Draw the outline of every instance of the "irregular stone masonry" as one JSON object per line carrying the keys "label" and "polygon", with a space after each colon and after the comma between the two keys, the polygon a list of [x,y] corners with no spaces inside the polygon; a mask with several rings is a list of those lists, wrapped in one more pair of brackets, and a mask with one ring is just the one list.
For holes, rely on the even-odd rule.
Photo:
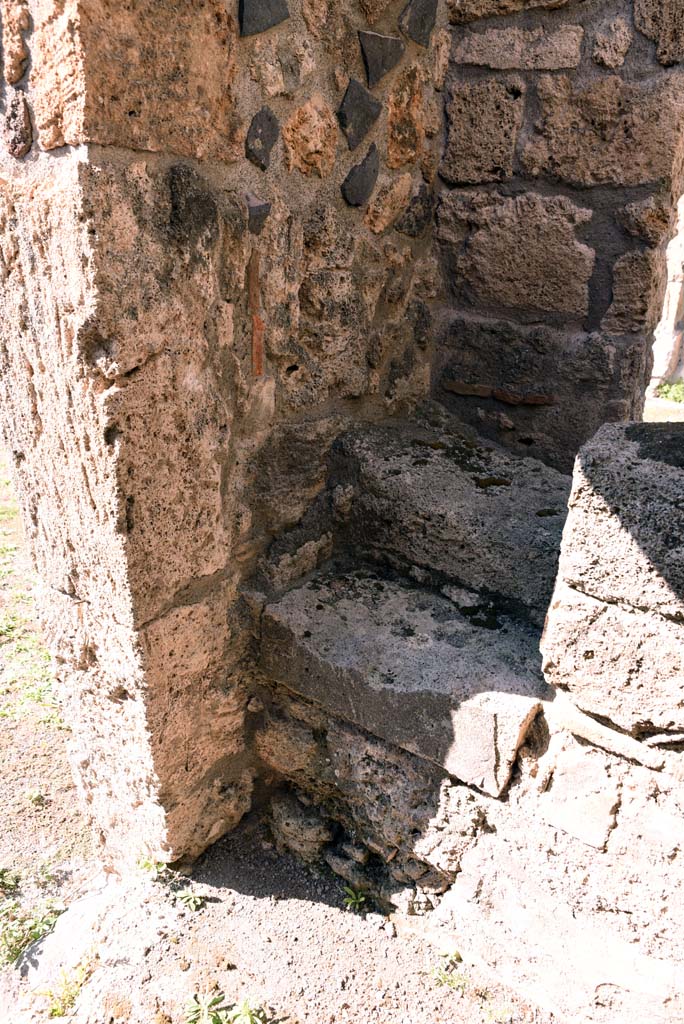
{"label": "irregular stone masonry", "polygon": [[[44,591],[44,616],[74,732],[74,765],[85,800],[113,858],[196,856],[250,808],[255,776],[268,774],[268,750],[252,720],[260,611],[330,557],[360,553],[427,587],[451,587],[434,608],[464,587],[504,598],[532,632],[544,619],[552,586],[566,472],[581,446],[604,421],[638,418],[649,372],[651,335],[663,298],[665,258],[684,161],[681,18],[677,4],[579,2],[575,0],[147,0],[132,6],[112,0],[2,0],[3,136],[0,201],[3,426]],[[494,470],[458,482],[459,517],[408,487],[392,502],[394,472],[407,468],[388,451],[373,494],[354,497],[354,479],[333,483],[328,462],[335,439],[373,423],[410,420],[431,396],[426,415],[458,433],[443,407],[513,454],[514,475],[502,453],[465,439]],[[479,782],[493,802],[517,778],[519,750],[533,726],[528,704],[503,745],[487,750],[481,775],[459,760],[465,838],[471,837]],[[416,872],[456,872],[461,853],[415,852],[435,839],[429,831],[402,852],[402,885]],[[613,807],[591,797],[597,818],[583,834],[599,845],[612,830]],[[549,821],[575,822],[561,784],[549,804]],[[420,488],[433,461],[430,448],[407,472]],[[439,737],[421,771],[457,771],[438,757]],[[434,643],[457,650],[465,633],[445,630]],[[354,728],[379,731],[382,714],[358,717]],[[275,784],[313,784],[270,767]],[[389,731],[384,745],[394,758],[405,737]],[[586,709],[601,715],[601,698],[587,685]],[[638,732],[637,712],[624,702],[625,729]],[[347,728],[334,708],[327,713],[331,731]],[[642,728],[670,729],[665,711]],[[366,835],[386,856],[376,821]],[[500,509],[501,530],[492,530],[491,508]]]}

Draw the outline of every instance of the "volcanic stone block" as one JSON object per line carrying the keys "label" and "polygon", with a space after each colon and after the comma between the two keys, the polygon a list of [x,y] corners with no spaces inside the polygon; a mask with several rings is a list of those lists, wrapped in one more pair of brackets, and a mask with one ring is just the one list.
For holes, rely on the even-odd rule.
{"label": "volcanic stone block", "polygon": [[491,79],[479,82],[454,84],[447,107],[448,133],[447,144],[439,170],[441,177],[451,184],[472,184],[501,180],[511,176],[515,149],[524,114],[524,85],[520,82],[503,83]]}
{"label": "volcanic stone block", "polygon": [[338,136],[336,118],[321,95],[316,94],[303,105],[295,110],[283,128],[283,138],[288,166],[290,170],[296,167],[301,173],[308,176],[314,174],[321,178],[326,176],[332,171],[335,161]]}
{"label": "volcanic stone block", "polygon": [[271,153],[279,134],[279,123],[274,113],[268,107],[264,107],[254,116],[247,134],[245,148],[247,158],[254,164],[262,170],[267,170],[270,164]]}
{"label": "volcanic stone block", "polygon": [[606,424],[578,455],[559,570],[559,580],[550,611],[543,646],[547,679],[568,691],[580,707],[608,719],[636,734],[684,728],[684,514],[681,507],[684,490],[684,424]]}
{"label": "volcanic stone block", "polygon": [[405,45],[399,37],[387,36],[372,32],[360,31],[359,38],[369,87],[373,87],[399,63],[405,51]]}
{"label": "volcanic stone block", "polygon": [[265,608],[262,624],[262,669],[296,693],[316,701],[329,713],[367,729],[370,733],[435,763],[459,779],[498,797],[506,788],[518,750],[546,692],[538,671],[535,634],[506,620],[497,631],[474,626],[446,599],[358,572],[345,577],[320,577]]}
{"label": "volcanic stone block", "polygon": [[684,61],[684,8],[678,0],[635,0],[634,18],[637,29],[656,42],[658,59],[665,65],[671,65]]}
{"label": "volcanic stone block", "polygon": [[33,134],[28,103],[24,93],[17,90],[8,90],[9,94],[4,121],[4,136],[8,151],[14,158],[19,159],[25,156],[31,149],[33,138]]}
{"label": "volcanic stone block", "polygon": [[270,202],[261,199],[250,193],[246,195],[248,215],[248,225],[251,233],[257,235],[261,234],[270,213],[272,206]]}
{"label": "volcanic stone block", "polygon": [[600,77],[588,85],[575,85],[568,76],[543,76],[538,86],[542,114],[521,156],[527,172],[536,175],[545,174],[577,186],[610,185],[633,186],[657,182],[672,183],[679,188],[681,158],[684,147],[684,106],[681,99],[684,86],[684,73],[675,72],[640,81],[624,81],[616,75]]}
{"label": "volcanic stone block", "polygon": [[482,32],[468,32],[457,45],[454,55],[454,63],[478,65],[500,70],[555,70],[578,67],[580,61],[584,29],[580,26],[565,26],[555,31],[537,29],[526,31],[518,28],[498,29],[489,29]]}
{"label": "volcanic stone block", "polygon": [[491,596],[498,606],[510,607],[542,625],[555,581],[559,546],[570,480],[557,472],[531,460],[518,459],[477,442],[454,426],[454,432],[407,428],[382,428],[346,435],[336,443],[336,472],[341,482],[349,481],[355,492],[346,529],[357,550],[364,550],[377,560],[434,572],[458,585]]}
{"label": "volcanic stone block", "polygon": [[371,195],[377,181],[380,164],[379,153],[375,144],[372,144],[364,160],[351,169],[341,187],[342,194],[346,202],[352,206],[362,206],[367,202]]}
{"label": "volcanic stone block", "polygon": [[360,83],[356,79],[351,79],[339,110],[338,115],[340,125],[346,136],[350,150],[354,150],[363,140],[370,130],[382,111],[382,104]]}
{"label": "volcanic stone block", "polygon": [[287,0],[240,0],[239,5],[240,35],[247,36],[264,32],[289,18],[289,12]]}
{"label": "volcanic stone block", "polygon": [[429,46],[431,34],[435,26],[437,10],[437,0],[410,0],[400,17],[399,24],[401,31],[409,38],[423,47]]}
{"label": "volcanic stone block", "polygon": [[595,251],[577,239],[577,229],[591,220],[593,211],[578,206],[562,196],[544,197],[531,191],[514,197],[500,196],[494,193],[477,192],[464,195],[455,191],[446,195],[438,209],[438,236],[442,243],[452,279],[465,290],[472,305],[483,307],[497,306],[528,313],[529,319],[535,319],[537,313],[584,317],[589,309],[589,285],[595,262]]}

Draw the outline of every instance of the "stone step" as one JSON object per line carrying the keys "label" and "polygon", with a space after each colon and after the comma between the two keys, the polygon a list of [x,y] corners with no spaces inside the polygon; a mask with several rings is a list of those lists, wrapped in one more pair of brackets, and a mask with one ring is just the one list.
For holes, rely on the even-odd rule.
{"label": "stone step", "polygon": [[266,607],[262,619],[261,668],[269,677],[302,696],[317,702],[330,714],[359,726],[380,738],[441,766],[448,774],[495,797],[506,790],[518,749],[548,692],[541,673],[536,630],[474,604],[468,617],[447,597],[365,569],[344,574],[319,575]]}
{"label": "stone step", "polygon": [[413,424],[377,427],[347,434],[336,442],[332,475],[340,505],[347,510],[345,545],[352,550],[405,571],[423,570],[498,599],[508,611],[542,627],[553,590],[571,479],[533,459],[516,457],[496,448],[451,421],[438,428]]}

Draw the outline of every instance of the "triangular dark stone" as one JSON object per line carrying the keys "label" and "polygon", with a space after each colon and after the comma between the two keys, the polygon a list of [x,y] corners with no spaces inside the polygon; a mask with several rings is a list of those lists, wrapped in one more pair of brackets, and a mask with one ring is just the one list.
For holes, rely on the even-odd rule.
{"label": "triangular dark stone", "polygon": [[438,0],[410,0],[399,19],[399,25],[403,34],[425,48],[429,45],[431,33],[435,26]]}
{"label": "triangular dark stone", "polygon": [[367,202],[371,195],[377,181],[380,165],[380,159],[376,145],[372,143],[363,161],[352,168],[341,186],[342,195],[347,203],[352,206],[362,206]]}
{"label": "triangular dark stone", "polygon": [[263,32],[271,28],[289,18],[289,12],[287,0],[240,0],[239,7],[240,35],[244,37]]}
{"label": "triangular dark stone", "polygon": [[248,213],[248,224],[249,230],[252,234],[259,235],[263,229],[272,207],[271,203],[261,199],[249,192],[245,195]]}
{"label": "triangular dark stone", "polygon": [[247,158],[262,170],[269,168],[271,152],[278,138],[279,132],[279,124],[273,112],[267,107],[263,107],[254,117],[249,128],[246,140],[245,149]]}
{"label": "triangular dark stone", "polygon": [[351,79],[338,113],[339,123],[346,136],[350,150],[354,150],[365,137],[381,113],[382,107],[381,102],[371,95],[365,87],[355,79]]}
{"label": "triangular dark stone", "polygon": [[372,88],[390,71],[399,63],[405,51],[405,45],[399,37],[387,36],[371,32],[359,31],[359,39],[367,75],[368,85]]}

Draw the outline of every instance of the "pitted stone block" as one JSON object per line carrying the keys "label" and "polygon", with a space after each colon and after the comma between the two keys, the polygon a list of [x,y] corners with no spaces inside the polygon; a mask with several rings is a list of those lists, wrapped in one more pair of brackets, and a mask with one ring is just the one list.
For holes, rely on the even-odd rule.
{"label": "pitted stone block", "polygon": [[538,668],[535,632],[504,618],[491,630],[474,624],[447,599],[363,572],[337,577],[321,576],[264,609],[261,666],[271,677],[300,695],[316,701],[327,711],[444,768],[449,774],[496,797],[506,789],[518,750],[546,692]]}
{"label": "pitted stone block", "polygon": [[639,737],[655,732],[680,731],[684,726],[684,423],[606,425],[581,451],[577,460],[557,584],[542,645],[548,681],[568,691],[581,709],[604,718]]}

